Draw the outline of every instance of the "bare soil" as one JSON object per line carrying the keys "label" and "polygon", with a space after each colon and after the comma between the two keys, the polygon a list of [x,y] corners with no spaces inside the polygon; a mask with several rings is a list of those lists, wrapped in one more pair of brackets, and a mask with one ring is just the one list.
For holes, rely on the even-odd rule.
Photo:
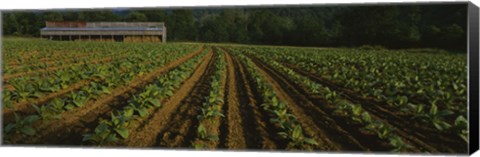
{"label": "bare soil", "polygon": [[224,53],[226,58],[227,68],[228,74],[227,79],[228,81],[226,87],[226,95],[225,109],[224,109],[226,116],[226,122],[228,127],[227,130],[226,144],[224,147],[231,149],[244,149],[248,146],[245,138],[244,127],[248,127],[242,124],[244,124],[240,108],[240,101],[241,97],[237,88],[238,80],[240,80],[239,75],[232,58],[229,53]]}
{"label": "bare soil", "polygon": [[[210,90],[211,78],[215,71],[215,59],[219,56],[214,56],[208,63],[207,68],[193,88],[190,92],[187,97],[180,102],[180,106],[174,111],[170,115],[169,121],[163,129],[156,135],[156,139],[155,146],[173,148],[187,148],[191,146],[191,144],[195,138],[199,122],[196,117],[201,113],[200,109],[204,101],[204,97],[208,96]],[[207,125],[206,128],[209,131],[213,131],[216,129],[208,126],[212,125]]]}
{"label": "bare soil", "polygon": [[[114,105],[124,100],[133,93],[153,80],[157,76],[162,74],[176,67],[200,53],[203,49],[203,47],[194,53],[189,54],[177,60],[171,62],[145,75],[135,77],[127,86],[118,87],[110,92],[112,94],[104,94],[97,99],[86,103],[84,107],[62,113],[62,119],[50,121],[41,121],[35,125],[38,130],[43,130],[32,137],[24,138],[20,136],[14,136],[11,142],[13,143],[34,144],[60,144],[64,145],[81,143],[81,135],[89,131],[96,126],[95,123],[98,117],[105,115],[117,106]],[[65,141],[65,139],[70,139],[69,141]]]}
{"label": "bare soil", "polygon": [[[185,80],[171,97],[161,100],[162,107],[150,109],[149,116],[136,119],[129,127],[129,138],[101,146],[110,147],[151,148],[193,148],[192,143],[201,142],[206,149],[255,150],[289,150],[289,141],[280,137],[277,133],[283,130],[269,120],[275,116],[262,109],[263,100],[261,91],[257,88],[252,74],[247,71],[247,65],[240,60],[239,56],[222,47],[215,48],[209,52],[197,63],[192,75]],[[360,151],[365,152],[378,151],[387,152],[393,149],[388,140],[381,139],[375,135],[362,130],[363,126],[351,120],[351,117],[333,113],[338,107],[317,94],[314,94],[297,84],[288,76],[251,55],[246,56],[251,59],[261,75],[273,89],[281,101],[288,104],[288,112],[294,115],[301,126],[306,137],[312,138],[320,144],[314,147],[314,151],[331,152],[345,151],[356,152]],[[13,135],[10,142],[14,144],[53,145],[70,146],[90,146],[82,141],[82,135],[92,132],[102,118],[109,118],[110,112],[122,109],[131,98],[146,86],[154,81],[156,77],[164,74],[201,53],[205,47],[198,50],[179,59],[157,68],[145,75],[137,76],[128,84],[113,89],[110,94],[104,94],[93,100],[88,101],[85,106],[61,113],[61,119],[47,121],[41,120],[34,124],[38,134],[32,137],[25,137],[18,133]],[[408,144],[414,146],[408,151],[418,153],[427,151],[432,153],[445,152],[466,152],[467,148],[461,139],[455,135],[439,132],[421,123],[410,119],[409,115],[399,113],[396,108],[373,98],[363,98],[361,94],[311,73],[303,70],[293,64],[284,64],[299,74],[307,77],[311,80],[338,92],[343,99],[359,104],[373,117],[394,128],[394,133],[398,135]],[[201,106],[211,89],[211,78],[217,69],[214,62],[218,59],[224,59],[226,63],[226,68],[221,79],[224,102],[221,107],[225,117],[215,118],[211,121],[198,120],[197,116],[201,114]],[[30,104],[34,103],[40,105],[46,103],[56,97],[60,97],[78,89],[92,80],[82,80],[71,85],[66,89],[47,95],[41,98],[15,104],[16,109],[5,109],[2,114],[4,119],[3,123],[14,121],[13,112],[25,115],[35,112]],[[219,141],[207,141],[199,139],[197,128],[201,124],[207,128],[207,133],[218,135]],[[10,78],[33,75],[35,73],[47,73],[67,66],[3,76],[5,80]],[[108,64],[112,59],[108,57],[91,62]],[[14,88],[6,84],[2,89],[9,89]],[[218,53],[223,53],[226,58],[219,58]],[[55,60],[47,60],[48,64],[53,64]]]}
{"label": "bare soil", "polygon": [[133,131],[131,135],[120,144],[125,145],[129,147],[151,147],[158,143],[158,139],[162,137],[159,133],[169,127],[170,119],[173,119],[175,111],[178,111],[182,104],[183,100],[187,98],[197,83],[199,83],[202,77],[206,72],[208,66],[212,59],[212,53],[209,53],[206,57],[198,67],[189,79],[185,81],[172,97],[168,98],[167,102],[164,102],[162,108],[153,113],[150,119],[141,127]]}
{"label": "bare soil", "polygon": [[296,116],[307,134],[315,139],[319,143],[319,147],[317,149],[330,151],[341,150],[348,151],[371,150],[380,149],[380,151],[386,151],[385,147],[380,147],[384,144],[378,143],[371,143],[371,138],[361,139],[356,138],[355,133],[360,134],[356,128],[344,127],[349,125],[340,125],[338,120],[333,120],[333,116],[326,114],[332,112],[326,112],[318,107],[324,104],[317,104],[313,101],[308,100],[304,95],[295,89],[295,85],[291,83],[286,79],[254,58],[251,58],[258,67],[259,71],[264,75],[266,79],[272,86],[281,100],[287,102],[290,111]]}
{"label": "bare soil", "polygon": [[244,132],[246,136],[247,149],[261,149],[274,150],[285,149],[288,143],[285,139],[282,139],[276,134],[281,131],[275,125],[270,122],[270,118],[272,118],[268,113],[261,108],[261,104],[263,104],[263,100],[260,94],[255,87],[254,83],[253,78],[247,71],[246,66],[234,56],[232,56],[236,69],[238,69],[240,80],[237,85],[239,91],[245,91],[240,93],[239,101],[241,105],[241,108],[244,125]]}

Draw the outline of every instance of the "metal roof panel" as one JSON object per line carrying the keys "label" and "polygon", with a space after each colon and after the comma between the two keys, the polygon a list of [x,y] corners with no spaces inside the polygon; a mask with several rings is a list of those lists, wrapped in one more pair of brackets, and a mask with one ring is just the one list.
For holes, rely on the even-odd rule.
{"label": "metal roof panel", "polygon": [[124,28],[126,27],[110,28],[51,28],[45,27],[40,30],[45,31],[161,31],[164,29],[160,28],[152,28],[136,27]]}

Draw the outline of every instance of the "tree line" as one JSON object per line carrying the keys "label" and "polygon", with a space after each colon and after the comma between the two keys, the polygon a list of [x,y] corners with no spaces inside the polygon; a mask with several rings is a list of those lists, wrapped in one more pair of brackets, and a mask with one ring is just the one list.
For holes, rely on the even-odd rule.
{"label": "tree line", "polygon": [[404,48],[427,47],[466,51],[467,23],[467,4],[410,4],[409,5],[367,6],[295,6],[228,8],[167,9],[131,10],[78,10],[32,11],[4,12],[3,17],[3,35],[39,37],[39,28],[45,27],[45,21],[115,21],[138,22],[154,21],[165,22],[168,29],[168,41],[189,41],[257,44],[306,46],[326,46],[330,47],[345,46],[378,45],[390,48]]}

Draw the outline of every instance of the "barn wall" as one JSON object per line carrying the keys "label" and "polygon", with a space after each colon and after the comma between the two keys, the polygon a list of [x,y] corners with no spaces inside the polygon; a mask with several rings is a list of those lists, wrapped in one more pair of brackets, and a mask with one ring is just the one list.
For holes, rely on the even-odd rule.
{"label": "barn wall", "polygon": [[161,31],[118,31],[51,31],[53,30],[46,31],[42,30],[41,33],[43,35],[161,35],[164,33]]}
{"label": "barn wall", "polygon": [[[46,28],[42,29],[40,32],[42,38],[66,40],[72,40],[78,38],[81,36],[85,36],[89,38],[93,36],[97,36],[108,38],[112,36],[121,36],[123,40],[127,36],[144,36],[148,38],[151,37],[159,37],[161,42],[166,42],[166,28],[163,22],[52,22],[48,21],[46,24]],[[59,28],[57,29],[46,29],[48,28]],[[116,29],[114,30],[108,30],[108,28]],[[132,28],[131,31],[127,29]],[[122,28],[120,30],[117,28]]]}

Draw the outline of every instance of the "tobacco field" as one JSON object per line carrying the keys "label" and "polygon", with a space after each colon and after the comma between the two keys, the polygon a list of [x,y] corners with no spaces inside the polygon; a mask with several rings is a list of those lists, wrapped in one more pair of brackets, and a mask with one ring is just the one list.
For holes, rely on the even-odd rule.
{"label": "tobacco field", "polygon": [[350,151],[361,152],[450,153],[466,153],[468,144],[467,111],[467,54],[438,53],[420,49],[400,50],[371,50],[348,48],[316,48],[189,43],[167,43],[63,42],[30,40],[4,40],[2,47],[2,143],[9,145],[101,147],[181,149],[278,150],[328,152]]}

